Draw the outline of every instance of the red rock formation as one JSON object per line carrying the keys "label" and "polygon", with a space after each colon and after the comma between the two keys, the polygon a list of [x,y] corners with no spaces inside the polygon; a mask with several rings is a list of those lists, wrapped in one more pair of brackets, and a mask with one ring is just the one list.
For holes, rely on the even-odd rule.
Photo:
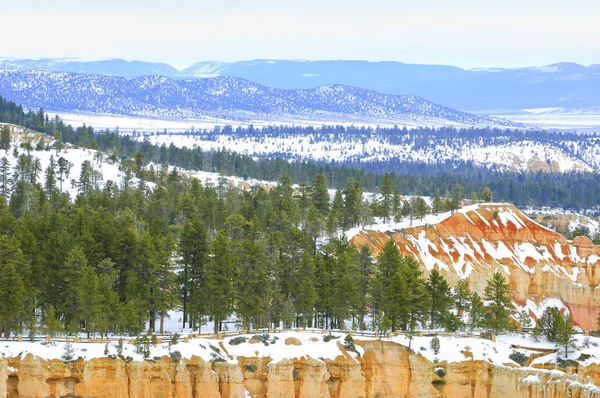
{"label": "red rock formation", "polygon": [[536,305],[548,298],[559,298],[569,307],[576,323],[586,330],[595,330],[599,296],[596,292],[596,287],[600,282],[600,246],[595,246],[589,238],[579,237],[571,242],[561,235],[544,227],[530,219],[512,205],[490,205],[482,204],[455,213],[437,224],[407,228],[402,231],[381,232],[366,230],[351,238],[355,245],[368,244],[377,254],[388,239],[393,238],[403,254],[414,255],[420,262],[426,274],[434,268],[439,270],[453,287],[460,278],[468,278],[471,290],[482,294],[487,281],[495,270],[499,270],[505,275],[510,285],[512,298],[521,305],[531,299]]}

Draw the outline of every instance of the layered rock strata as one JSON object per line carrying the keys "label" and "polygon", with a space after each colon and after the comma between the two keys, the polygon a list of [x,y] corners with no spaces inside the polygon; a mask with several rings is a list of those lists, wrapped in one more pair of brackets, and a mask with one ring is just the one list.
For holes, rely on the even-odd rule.
{"label": "layered rock strata", "polygon": [[[157,361],[129,362],[118,359],[100,358],[87,361],[79,360],[67,363],[57,360],[45,360],[29,355],[24,358],[0,359],[0,397],[17,398],[70,397],[119,398],[243,398],[249,396],[259,398],[313,398],[452,397],[555,397],[600,397],[600,389],[591,384],[600,382],[600,373],[596,365],[560,373],[554,370],[496,366],[484,361],[443,362],[433,363],[405,347],[389,341],[356,341],[364,350],[364,355],[356,360],[347,355],[323,361],[312,358],[285,359],[273,364],[270,358],[239,358],[237,363],[207,362],[197,357],[175,363],[166,358]],[[578,374],[568,375],[575,370]]]}
{"label": "layered rock strata", "polygon": [[[600,294],[596,289],[600,281],[600,246],[594,245],[588,237],[578,237],[570,242],[562,235],[542,226],[529,218],[512,205],[489,205],[484,204],[463,209],[435,224],[429,224],[397,231],[382,232],[365,229],[352,238],[353,244],[370,246],[376,255],[390,238],[394,240],[403,254],[417,258],[426,274],[435,268],[454,286],[459,279],[468,279],[471,290],[483,294],[487,279],[497,270],[503,273],[510,285],[510,294],[514,301],[525,308],[533,308],[546,299],[560,299],[572,313],[576,324],[587,330],[597,330],[596,319],[598,315]],[[535,319],[539,314],[532,312]]]}

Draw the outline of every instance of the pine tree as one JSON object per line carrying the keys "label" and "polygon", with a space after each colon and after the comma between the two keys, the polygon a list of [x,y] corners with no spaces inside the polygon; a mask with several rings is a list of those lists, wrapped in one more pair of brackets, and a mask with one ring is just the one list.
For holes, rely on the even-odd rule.
{"label": "pine tree", "polygon": [[436,328],[444,325],[446,318],[448,318],[450,309],[452,308],[452,296],[450,288],[446,280],[442,276],[437,269],[433,269],[426,281],[426,288],[431,300],[431,307],[429,312],[430,324],[430,328]]}
{"label": "pine tree", "polygon": [[547,307],[537,321],[533,331],[533,334],[536,339],[543,335],[551,342],[557,342],[558,325],[559,319],[561,316],[559,309],[556,307]]}
{"label": "pine tree", "polygon": [[[386,242],[377,259],[377,264],[373,281],[371,285],[371,295],[373,302],[374,312],[385,316],[391,323],[392,330],[396,330],[400,318],[403,310],[402,306],[403,298],[405,294],[404,279],[399,273],[402,261],[400,253],[398,248],[394,241],[391,239]],[[398,294],[400,299],[396,300]]]}
{"label": "pine tree", "polygon": [[333,241],[335,261],[333,262],[334,266],[332,276],[333,282],[332,313],[337,328],[343,328],[344,321],[354,315],[354,311],[357,307],[357,298],[358,290],[357,283],[360,275],[358,254],[355,246],[344,237]]}
{"label": "pine tree", "polygon": [[[359,225],[361,212],[363,188],[362,187],[361,182],[349,179],[346,183],[346,189],[344,193],[343,213],[342,222],[342,227],[344,231],[355,226]],[[334,207],[337,205],[334,197]]]}
{"label": "pine tree", "polygon": [[430,209],[429,207],[423,198],[419,197],[418,196],[415,200],[414,211],[415,216],[422,220],[425,215],[429,213]]}
{"label": "pine tree", "polygon": [[98,329],[101,308],[100,303],[101,298],[99,294],[99,281],[95,271],[91,266],[87,266],[82,269],[82,274],[81,279],[77,281],[77,322],[83,325],[89,339],[91,333],[95,333]]}
{"label": "pine tree", "polygon": [[59,271],[57,280],[60,284],[57,288],[57,296],[56,298],[58,303],[55,307],[60,317],[62,318],[65,329],[72,332],[79,330],[79,326],[78,322],[82,315],[78,303],[79,295],[81,291],[78,287],[79,283],[82,279],[85,271],[88,266],[88,262],[84,252],[80,247],[75,247],[70,250],[64,263]]}
{"label": "pine tree", "polygon": [[432,210],[434,214],[438,214],[444,211],[445,206],[438,193],[437,192],[432,202]]}
{"label": "pine tree", "polygon": [[489,187],[487,187],[487,186],[483,188],[482,191],[479,196],[480,200],[484,202],[492,202],[493,200],[493,194]]}
{"label": "pine tree", "polygon": [[313,206],[320,212],[323,217],[326,217],[329,211],[330,201],[329,193],[328,192],[327,179],[325,175],[317,172],[313,178],[313,182],[311,198]]}
{"label": "pine tree", "polygon": [[264,256],[264,247],[261,241],[253,234],[247,237],[242,237],[239,243],[239,253],[234,282],[235,293],[234,291],[236,313],[242,318],[244,328],[250,330],[252,321],[256,321],[265,314],[265,308],[264,301],[267,294],[267,290],[269,282],[268,277],[266,263]]}
{"label": "pine tree", "polygon": [[322,215],[317,208],[310,204],[307,214],[303,229],[304,232],[310,244],[310,251],[313,256],[316,254],[317,248],[317,243],[318,239],[321,235],[323,230],[325,221]]}
{"label": "pine tree", "polygon": [[517,313],[517,321],[519,322],[519,326],[522,328],[527,328],[531,327],[531,319],[527,310],[522,310]]}
{"label": "pine tree", "polygon": [[54,306],[50,304],[48,308],[44,314],[43,323],[44,324],[46,333],[51,337],[55,337],[60,330],[60,325],[59,321],[56,316]]}
{"label": "pine tree", "polygon": [[337,231],[341,221],[344,216],[343,212],[344,204],[344,199],[341,191],[338,189],[335,194],[329,214],[326,221],[326,230],[330,237],[333,237]]}
{"label": "pine tree", "polygon": [[184,271],[180,274],[182,290],[183,312],[183,327],[185,328],[186,323],[190,315],[196,319],[204,313],[202,292],[201,294],[200,287],[202,286],[205,266],[208,260],[208,242],[206,229],[200,218],[193,218],[185,223],[182,230],[179,242],[179,249],[181,256],[181,262]]}
{"label": "pine tree", "polygon": [[115,268],[115,264],[109,259],[104,259],[99,264],[97,268],[98,272],[98,284],[99,314],[97,318],[97,328],[100,333],[106,335],[110,329],[117,330],[122,322],[121,315],[121,306],[118,299],[118,294],[113,289],[117,281],[117,274]]}
{"label": "pine tree", "polygon": [[398,189],[395,189],[392,198],[392,202],[391,217],[394,221],[395,222],[400,222],[402,217],[402,213],[401,202],[400,193]]}
{"label": "pine tree", "polygon": [[417,325],[423,326],[427,320],[428,311],[430,308],[430,298],[427,291],[425,281],[422,276],[418,261],[413,256],[404,256],[401,269],[406,285],[406,305],[407,311],[406,315],[407,319],[407,333],[410,339],[409,348],[411,347],[412,337],[414,336]]}
{"label": "pine tree", "polygon": [[380,190],[381,200],[381,215],[383,218],[384,224],[389,219],[390,215],[392,200],[393,188],[393,184],[391,176],[389,173],[385,173],[382,181]]}
{"label": "pine tree", "polygon": [[305,327],[311,323],[317,299],[317,290],[315,284],[315,267],[313,258],[309,253],[305,252],[301,255],[301,260],[294,269],[293,274],[294,286],[292,292],[292,296],[297,316],[296,324],[300,327]]}
{"label": "pine tree", "polygon": [[56,180],[55,175],[56,163],[53,156],[50,156],[50,161],[48,166],[45,171],[45,182],[44,187],[48,195],[50,195],[52,191],[56,188]]}
{"label": "pine tree", "polygon": [[488,302],[487,309],[489,315],[486,321],[486,325],[493,333],[497,334],[508,329],[510,325],[511,308],[512,306],[510,298],[508,295],[509,287],[503,275],[496,271],[488,281],[484,291],[485,295],[485,300]]}
{"label": "pine tree", "polygon": [[470,295],[470,291],[468,285],[468,279],[462,279],[458,281],[453,294],[455,306],[458,316],[461,317],[463,316],[463,312],[467,309],[469,303]]}
{"label": "pine tree", "polygon": [[220,329],[221,322],[231,313],[233,290],[233,264],[230,249],[230,243],[224,230],[219,230],[216,235],[211,245],[211,259],[206,263],[203,287],[207,312],[212,318],[214,323],[214,332],[217,333]]}
{"label": "pine tree", "polygon": [[4,156],[0,161],[0,194],[5,198],[7,198],[9,194],[10,176],[10,165],[8,159]]}
{"label": "pine tree", "polygon": [[470,293],[468,304],[467,307],[467,311],[469,315],[467,325],[471,334],[475,330],[485,325],[487,318],[487,312],[483,302],[479,296],[476,292]]}
{"label": "pine tree", "polygon": [[572,318],[567,315],[560,316],[557,320],[557,326],[556,341],[557,347],[563,348],[565,357],[568,358],[569,352],[575,348],[576,348],[576,343],[575,336],[576,332],[573,327]]}
{"label": "pine tree", "polygon": [[72,165],[69,161],[62,157],[59,157],[58,162],[58,179],[60,183],[60,189],[62,193],[63,187],[63,183],[69,176]]}
{"label": "pine tree", "polygon": [[11,137],[10,130],[9,126],[5,125],[4,124],[0,130],[0,149],[6,151],[7,153],[11,146]]}
{"label": "pine tree", "polygon": [[365,321],[366,309],[370,304],[370,294],[369,287],[372,279],[373,265],[373,261],[371,252],[367,244],[360,247],[359,257],[360,265],[360,278],[358,284],[358,312],[359,330],[365,330],[366,328]]}
{"label": "pine tree", "polygon": [[4,332],[5,337],[9,337],[11,331],[15,329],[23,318],[25,308],[24,303],[26,295],[25,287],[22,279],[19,273],[19,269],[24,266],[23,262],[25,261],[21,252],[13,240],[4,235],[0,236],[0,335]]}

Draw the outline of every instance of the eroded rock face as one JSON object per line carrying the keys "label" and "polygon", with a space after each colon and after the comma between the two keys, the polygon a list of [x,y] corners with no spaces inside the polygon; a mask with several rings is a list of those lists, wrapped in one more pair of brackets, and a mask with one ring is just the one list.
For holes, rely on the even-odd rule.
{"label": "eroded rock face", "polygon": [[269,363],[267,390],[266,398],[283,398],[295,396],[294,369],[294,363],[290,360],[285,359],[276,363]]}
{"label": "eroded rock face", "polygon": [[426,274],[435,268],[454,286],[461,278],[468,278],[471,290],[483,295],[486,282],[496,270],[500,270],[509,282],[511,298],[523,305],[528,299],[539,305],[545,298],[559,298],[569,307],[575,322],[585,330],[595,330],[600,300],[600,289],[596,289],[600,281],[600,246],[595,246],[588,238],[580,237],[568,242],[563,236],[538,224],[511,205],[482,205],[476,208],[456,213],[437,224],[408,228],[400,232],[384,233],[366,230],[353,237],[352,242],[357,245],[368,244],[376,255],[391,236],[403,254],[417,258]]}
{"label": "eroded rock face", "polygon": [[8,397],[7,396],[7,391],[8,371],[8,364],[6,360],[0,359],[0,398]]}
{"label": "eroded rock face", "polygon": [[[356,360],[348,356],[322,361],[311,358],[285,359],[275,363],[269,358],[239,358],[239,364],[221,362],[211,363],[196,357],[175,364],[167,358],[140,363],[104,358],[66,363],[56,360],[48,361],[29,355],[23,359],[15,358],[0,361],[0,398],[76,397],[87,398],[244,398],[248,395],[257,398],[369,398],[398,397],[448,398],[483,397],[505,398],[528,397],[600,397],[600,390],[588,383],[598,383],[599,367],[595,365],[577,369],[578,374],[568,375],[563,373],[527,368],[496,367],[485,361],[443,362],[435,364],[405,347],[389,341],[354,341],[365,349],[363,357]],[[15,370],[17,381],[12,385],[13,373],[9,366]]]}
{"label": "eroded rock face", "polygon": [[300,360],[296,360],[292,363],[294,367],[295,393],[296,398],[309,398],[313,397],[318,398],[327,398],[331,397],[327,381],[330,380],[330,375],[327,370],[328,366],[324,362],[316,360],[312,358],[301,358]]}

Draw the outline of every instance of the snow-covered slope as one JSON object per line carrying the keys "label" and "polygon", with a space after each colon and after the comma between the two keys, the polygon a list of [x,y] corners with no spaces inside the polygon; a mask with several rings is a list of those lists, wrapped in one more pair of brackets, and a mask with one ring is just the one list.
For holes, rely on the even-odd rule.
{"label": "snow-covered slope", "polygon": [[[8,125],[11,130],[12,136],[11,150],[0,151],[0,159],[6,157],[12,172],[17,164],[19,155],[26,155],[27,151],[19,146],[23,143],[30,142],[33,148],[29,153],[33,160],[39,159],[38,181],[44,184],[44,173],[53,158],[55,163],[62,157],[68,161],[70,165],[69,172],[62,183],[62,190],[68,193],[73,198],[77,197],[78,190],[76,183],[81,175],[82,165],[85,161],[89,161],[94,169],[100,173],[101,178],[98,182],[98,187],[102,189],[109,180],[117,184],[121,184],[124,174],[119,169],[119,164],[109,161],[104,153],[89,149],[73,147],[67,143],[63,149],[57,150],[53,149],[54,140],[47,136],[18,126]],[[39,141],[43,142],[43,150],[36,149]],[[55,183],[60,189],[60,181]],[[18,153],[15,157],[15,148]],[[5,124],[0,123],[0,127]]]}
{"label": "snow-covered slope", "polygon": [[292,89],[288,90],[274,89],[235,77],[220,77],[211,79],[177,80],[157,76],[127,77],[32,71],[0,71],[0,94],[8,99],[27,106],[70,112],[76,111],[127,115],[182,118],[205,116],[219,116],[234,120],[244,120],[260,117],[265,120],[296,119],[310,119],[316,122],[360,121],[396,123],[417,122],[423,125],[497,126],[523,126],[505,120],[470,114],[450,109],[412,95],[391,95],[343,85],[330,85],[306,90]]}
{"label": "snow-covered slope", "polygon": [[494,166],[504,170],[561,172],[576,171],[600,171],[600,150],[594,138],[590,138],[589,145],[580,144],[571,149],[570,145],[537,141],[533,138],[511,141],[502,136],[488,140],[437,137],[433,134],[426,138],[417,132],[400,131],[392,136],[380,134],[347,135],[339,134],[307,134],[303,135],[283,134],[278,135],[257,133],[253,135],[168,133],[164,134],[156,133],[143,135],[140,139],[148,139],[151,143],[190,147],[197,146],[207,150],[224,148],[234,151],[260,157],[271,157],[275,156],[291,159],[306,159],[316,161],[362,162],[385,161],[439,163],[450,161],[472,162],[478,166]]}
{"label": "snow-covered slope", "polygon": [[411,255],[418,259],[425,273],[437,268],[453,284],[460,279],[468,278],[471,289],[482,294],[487,280],[496,271],[502,272],[509,282],[511,298],[521,306],[528,309],[531,315],[539,316],[540,308],[546,299],[559,300],[567,306],[575,321],[585,330],[595,329],[598,312],[598,297],[600,281],[597,270],[600,265],[600,246],[595,246],[588,237],[577,237],[571,242],[558,233],[540,225],[511,205],[503,204],[482,204],[467,208],[453,214],[440,215],[438,219],[427,220],[427,223],[399,229],[395,227],[366,229],[357,233],[352,239],[356,245],[369,244],[377,253],[391,237],[403,253]]}

